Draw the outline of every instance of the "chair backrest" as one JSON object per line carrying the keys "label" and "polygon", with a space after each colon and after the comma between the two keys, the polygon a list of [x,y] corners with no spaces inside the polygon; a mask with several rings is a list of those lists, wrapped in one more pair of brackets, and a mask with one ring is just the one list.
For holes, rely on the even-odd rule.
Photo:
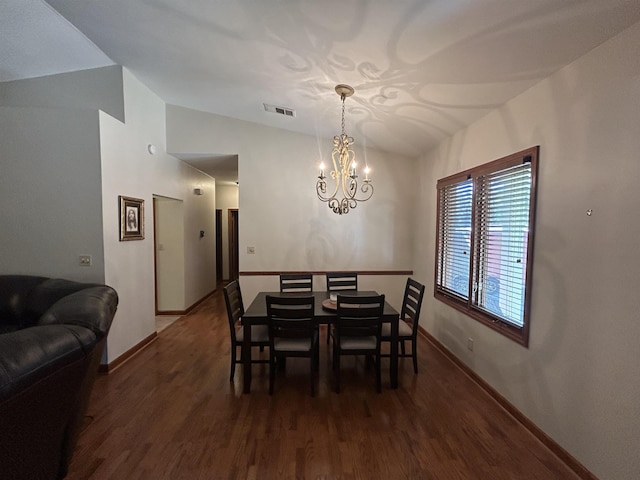
{"label": "chair backrest", "polygon": [[315,302],[315,296],[284,296],[266,295],[267,313],[269,319],[269,336],[273,347],[273,338],[311,338],[317,326],[314,316]]}
{"label": "chair backrest", "polygon": [[376,336],[379,344],[385,300],[385,295],[358,296],[345,294],[339,294],[337,298],[337,314],[338,318],[334,325],[334,333],[338,342],[341,336]]}
{"label": "chair backrest", "polygon": [[326,272],[326,286],[328,292],[351,290],[358,290],[358,275],[354,272]]}
{"label": "chair backrest", "polygon": [[224,295],[230,329],[230,331],[232,342],[235,342],[236,338],[236,334],[235,327],[236,325],[244,314],[244,308],[240,286],[238,280],[234,280],[224,287]]}
{"label": "chair backrest", "polygon": [[311,273],[304,273],[300,274],[280,274],[280,292],[312,292],[312,282],[313,278]]}
{"label": "chair backrest", "polygon": [[413,334],[417,332],[419,318],[420,314],[421,306],[425,291],[425,286],[416,281],[411,278],[407,278],[402,307],[400,318],[412,326]]}

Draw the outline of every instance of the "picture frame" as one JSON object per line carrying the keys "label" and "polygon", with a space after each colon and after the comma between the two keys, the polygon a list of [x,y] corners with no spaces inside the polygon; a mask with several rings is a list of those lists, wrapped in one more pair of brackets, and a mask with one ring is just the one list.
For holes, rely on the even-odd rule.
{"label": "picture frame", "polygon": [[139,240],[144,240],[144,200],[126,196],[119,196],[120,230],[120,241]]}

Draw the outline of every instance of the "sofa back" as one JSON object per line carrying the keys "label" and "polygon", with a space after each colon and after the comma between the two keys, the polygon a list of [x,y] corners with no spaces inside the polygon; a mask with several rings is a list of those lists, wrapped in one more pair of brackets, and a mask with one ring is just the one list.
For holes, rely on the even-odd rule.
{"label": "sofa back", "polygon": [[18,275],[0,275],[0,331],[10,331],[29,327],[37,324],[40,318],[58,301],[71,294],[93,287],[110,288],[97,284],[83,283],[62,279],[52,279],[40,276]]}
{"label": "sofa back", "polygon": [[45,277],[18,275],[0,275],[0,333],[19,329],[35,321],[32,315],[27,313],[28,297],[30,292],[37,286],[44,282],[47,278]]}

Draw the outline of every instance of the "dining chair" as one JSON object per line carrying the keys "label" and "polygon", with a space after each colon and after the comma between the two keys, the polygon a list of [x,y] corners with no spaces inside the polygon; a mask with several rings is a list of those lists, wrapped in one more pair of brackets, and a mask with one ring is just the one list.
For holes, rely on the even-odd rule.
{"label": "dining chair", "polygon": [[[230,330],[231,346],[231,358],[230,381],[234,380],[235,367],[237,363],[241,363],[245,354],[251,355],[251,351],[245,352],[242,350],[244,338],[244,332],[243,327],[237,328],[241,322],[241,318],[244,314],[244,309],[241,291],[238,280],[234,280],[228,284],[223,289]],[[269,346],[268,326],[264,325],[251,325],[251,347],[259,347],[262,352],[265,346]],[[260,363],[265,364],[270,361],[267,359],[251,359],[251,363]],[[239,360],[237,357],[237,350],[238,346],[241,350],[241,356]]]}
{"label": "dining chair", "polygon": [[[416,281],[409,277],[406,282],[398,328],[398,340],[400,343],[401,351],[397,357],[412,357],[413,361],[414,373],[418,374],[417,355],[417,336],[421,306],[425,291],[425,286]],[[382,332],[381,336],[383,342],[391,342],[391,329],[390,324],[386,323],[382,327]],[[405,347],[405,341],[411,341],[411,352],[407,353]],[[389,354],[383,354],[382,357],[389,357]]]}
{"label": "dining chair", "polygon": [[269,395],[273,394],[275,379],[276,367],[284,362],[286,357],[309,357],[311,384],[310,388],[311,396],[315,396],[315,374],[318,370],[319,366],[318,327],[314,316],[315,300],[313,296],[298,297],[266,295],[270,351],[269,384]]}
{"label": "dining chair", "polygon": [[[334,292],[357,291],[358,287],[358,276],[356,272],[326,272],[326,288],[329,293]],[[329,344],[331,336],[331,326],[330,323],[327,327],[327,336],[326,343]]]}
{"label": "dining chair", "polygon": [[326,272],[326,288],[328,292],[332,292],[350,290],[358,290],[358,274],[355,272]]}
{"label": "dining chair", "polygon": [[359,296],[342,294],[337,297],[337,317],[333,330],[333,367],[336,378],[336,393],[340,393],[340,357],[347,355],[365,355],[368,367],[373,359],[376,372],[376,389],[379,394],[381,390],[380,354],[381,350],[381,330],[385,299],[384,295]]}
{"label": "dining chair", "polygon": [[312,292],[313,277],[311,273],[304,273],[300,274],[280,274],[280,292]]}

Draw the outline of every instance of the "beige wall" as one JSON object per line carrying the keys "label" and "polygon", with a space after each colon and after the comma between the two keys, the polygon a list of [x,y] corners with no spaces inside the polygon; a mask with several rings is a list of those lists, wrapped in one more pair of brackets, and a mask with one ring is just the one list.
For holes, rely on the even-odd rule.
{"label": "beige wall", "polygon": [[[215,235],[199,237],[199,230],[215,232],[215,180],[165,153],[165,104],[127,70],[123,70],[125,110],[125,123],[103,113],[100,117],[102,176],[105,264],[105,281],[118,291],[120,298],[117,321],[113,324],[108,342],[109,362],[126,352],[155,331],[154,264],[154,246],[152,208],[153,194],[183,201],[183,224],[174,226],[184,231],[184,304],[189,307],[215,289]],[[117,199],[119,194],[144,199],[147,211],[145,219],[146,237],[144,241],[119,242],[117,229],[118,217]],[[148,144],[156,145],[156,153],[152,156],[147,149]],[[199,196],[193,194],[194,188],[202,188],[206,194]]]}
{"label": "beige wall", "polygon": [[[371,168],[375,192],[372,199],[343,216],[336,215],[316,197],[315,186],[320,161],[329,159],[333,141],[241,121],[175,106],[167,106],[167,144],[170,151],[182,151],[238,154],[240,223],[239,228],[240,271],[369,270],[408,270],[412,268],[413,231],[417,181],[413,160],[355,146],[356,156],[361,165],[366,161]],[[250,302],[258,291],[272,288],[275,276],[240,277],[246,304]],[[401,297],[405,277],[383,277],[365,280],[380,285],[379,290]],[[247,254],[247,246],[255,247],[255,254]]]}
{"label": "beige wall", "polygon": [[[640,442],[640,385],[638,345],[640,323],[636,299],[640,280],[640,254],[637,247],[640,236],[640,163],[638,155],[640,148],[640,62],[636,51],[640,41],[640,24],[636,25],[451,138],[420,160],[421,194],[415,258],[416,275],[433,291],[436,179],[534,145],[540,145],[537,222],[534,255],[530,345],[527,350],[433,298],[426,298],[421,325],[602,480],[638,479],[640,469],[637,447]],[[473,353],[465,348],[468,337],[475,339]]]}

